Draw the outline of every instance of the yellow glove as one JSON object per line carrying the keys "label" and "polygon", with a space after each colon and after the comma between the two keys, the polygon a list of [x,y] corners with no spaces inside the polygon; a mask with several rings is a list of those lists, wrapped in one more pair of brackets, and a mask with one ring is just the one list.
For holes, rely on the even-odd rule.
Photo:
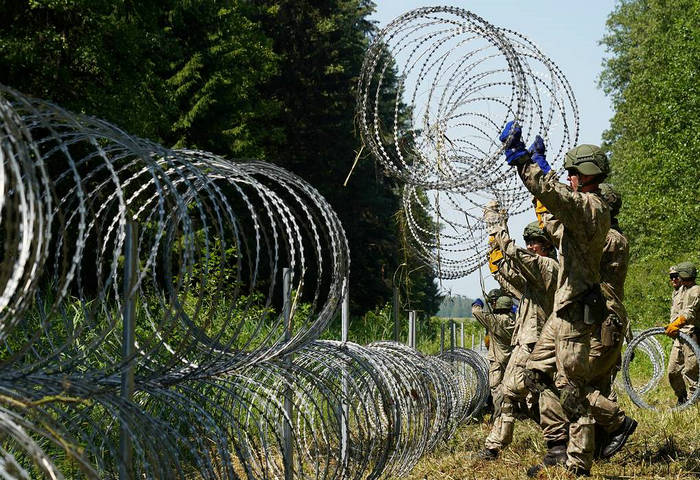
{"label": "yellow glove", "polygon": [[540,228],[544,229],[544,222],[542,217],[544,213],[548,213],[548,211],[546,207],[538,200],[540,199],[535,199],[535,212],[538,220],[538,224]]}
{"label": "yellow glove", "polygon": [[487,333],[484,337],[484,344],[487,349],[489,348],[490,342],[490,337]]}
{"label": "yellow glove", "polygon": [[500,249],[494,248],[489,254],[489,268],[492,274],[499,269],[498,264],[503,260],[503,254]]}
{"label": "yellow glove", "polygon": [[687,321],[685,317],[681,315],[675,320],[665,327],[665,334],[670,337],[675,338],[678,334],[679,330]]}

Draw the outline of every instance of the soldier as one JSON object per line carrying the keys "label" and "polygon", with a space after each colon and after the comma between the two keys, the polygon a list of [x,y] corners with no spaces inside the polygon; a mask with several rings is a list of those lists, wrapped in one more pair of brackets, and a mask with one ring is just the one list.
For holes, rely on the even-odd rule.
{"label": "soldier", "polygon": [[[561,234],[556,238],[559,255],[559,272],[552,316],[547,323],[554,322],[555,359],[557,370],[555,385],[560,393],[560,401],[569,422],[566,468],[578,475],[589,475],[593,459],[594,439],[594,423],[586,394],[591,378],[589,360],[591,336],[594,329],[604,321],[605,302],[600,289],[600,266],[607,233],[610,227],[609,207],[600,194],[599,186],[610,171],[607,157],[599,147],[591,145],[580,145],[566,153],[564,166],[568,172],[569,186],[559,182],[546,161],[530,154],[522,141],[520,128],[509,122],[499,138],[504,144],[507,164],[517,167],[518,174],[527,188],[561,224]],[[544,141],[538,136],[533,147],[534,153],[544,152]],[[537,352],[537,344],[532,355]]]}
{"label": "soldier", "polygon": [[691,337],[694,341],[698,343],[698,328],[700,328],[700,286],[696,285],[697,270],[694,264],[687,262],[683,262],[671,268],[669,275],[674,289],[672,300],[670,322],[666,327],[665,333],[674,339],[668,365],[668,378],[680,405],[687,401],[686,386],[688,393],[692,396],[698,386],[698,360],[689,345],[677,339],[679,331]]}
{"label": "soldier", "polygon": [[512,311],[513,301],[509,296],[498,296],[492,307],[493,313],[488,313],[483,310],[484,304],[482,300],[476,299],[472,305],[472,314],[476,320],[484,326],[489,333],[490,339],[487,357],[489,361],[489,382],[494,408],[493,418],[500,416],[502,400],[502,390],[501,386],[504,372],[512,351],[511,340],[516,317]]}
{"label": "soldier", "polygon": [[535,221],[525,227],[523,234],[527,249],[518,248],[509,236],[505,222],[494,220],[488,221],[489,214],[493,219],[493,209],[485,214],[493,241],[493,250],[498,249],[501,255],[489,254],[490,258],[499,257],[495,271],[522,292],[512,339],[513,351],[505,370],[502,389],[503,401],[500,416],[494,420],[492,429],[486,440],[484,449],[480,453],[480,457],[487,460],[496,459],[501,449],[512,442],[514,423],[515,405],[525,400],[528,394],[524,379],[525,364],[530,353],[548,316],[551,314],[557,282],[558,263],[555,257],[553,245]]}
{"label": "soldier", "polygon": [[589,360],[591,367],[591,384],[586,392],[594,419],[604,434],[596,441],[597,453],[601,458],[609,458],[620,450],[637,426],[637,422],[622,411],[617,402],[617,398],[612,389],[612,385],[621,361],[621,352],[625,337],[631,340],[631,331],[626,311],[623,304],[624,296],[624,285],[629,263],[629,245],[620,228],[617,217],[622,205],[622,198],[611,184],[600,184],[601,194],[608,204],[611,212],[611,227],[607,234],[601,265],[601,289],[605,298],[607,314],[602,324],[594,329],[591,341],[591,348]]}

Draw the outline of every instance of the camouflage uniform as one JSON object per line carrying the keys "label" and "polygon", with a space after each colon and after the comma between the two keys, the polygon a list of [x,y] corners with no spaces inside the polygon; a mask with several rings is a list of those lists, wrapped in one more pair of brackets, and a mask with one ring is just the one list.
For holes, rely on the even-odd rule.
{"label": "camouflage uniform", "polygon": [[512,312],[488,313],[483,311],[482,307],[476,305],[472,305],[472,314],[476,320],[486,328],[489,333],[490,339],[488,350],[487,358],[489,362],[489,384],[493,400],[494,408],[494,418],[500,415],[502,400],[502,390],[501,386],[504,372],[512,351],[511,342],[512,335],[515,323],[515,316]]}
{"label": "camouflage uniform", "polygon": [[547,318],[551,313],[557,284],[558,262],[553,258],[541,256],[522,248],[518,248],[510,237],[505,226],[493,233],[495,243],[505,257],[499,264],[498,273],[522,293],[516,319],[512,340],[513,351],[505,370],[503,382],[503,402],[500,416],[496,418],[485,444],[486,449],[500,450],[512,442],[514,423],[514,407],[517,402],[524,399],[529,394],[524,382],[525,364]]}
{"label": "camouflage uniform", "polygon": [[[679,399],[686,399],[686,384],[689,395],[693,394],[698,385],[698,360],[690,347],[685,343],[676,338],[673,343],[669,359],[668,376],[671,386]],[[674,322],[681,316],[685,318],[685,324],[680,328],[680,332],[687,334],[698,343],[698,333],[700,329],[700,285],[682,285],[673,292],[670,320]]]}
{"label": "camouflage uniform", "polygon": [[622,424],[626,415],[619,407],[616,397],[612,393],[612,384],[620,364],[622,347],[624,342],[625,334],[628,330],[628,318],[623,304],[624,296],[624,285],[629,263],[629,246],[627,240],[618,229],[612,228],[608,231],[601,266],[601,289],[605,298],[607,314],[602,324],[596,326],[591,337],[590,365],[591,371],[591,384],[586,392],[591,408],[591,412],[597,424],[610,433],[616,431]]}
{"label": "camouflage uniform", "polygon": [[556,370],[555,386],[560,390],[571,411],[578,410],[578,415],[570,415],[567,454],[567,466],[589,470],[592,463],[594,442],[593,421],[587,399],[583,396],[591,381],[591,367],[589,361],[592,331],[602,322],[603,309],[594,309],[593,300],[603,301],[595,294],[600,284],[600,266],[610,221],[609,208],[598,192],[576,192],[558,181],[555,172],[544,174],[537,165],[526,162],[518,166],[518,173],[528,189],[560,223],[557,234],[554,238],[559,254],[558,288],[555,294],[553,313],[543,328],[542,335],[535,346],[527,364],[528,370],[532,368],[551,372],[551,341],[554,345]]}

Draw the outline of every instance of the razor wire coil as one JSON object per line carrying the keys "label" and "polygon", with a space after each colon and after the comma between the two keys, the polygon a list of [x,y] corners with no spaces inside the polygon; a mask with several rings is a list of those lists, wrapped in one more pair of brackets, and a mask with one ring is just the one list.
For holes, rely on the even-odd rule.
{"label": "razor wire coil", "polygon": [[[666,370],[665,357],[662,347],[657,350],[654,346],[650,350],[643,345],[655,344],[648,340],[657,335],[665,335],[665,327],[656,327],[645,330],[638,335],[629,343],[622,360],[622,372],[623,386],[633,402],[640,408],[656,410],[657,408],[646,401],[642,396],[656,386]],[[640,345],[643,352],[654,352],[650,356],[654,371],[651,380],[640,388],[632,384],[630,372],[630,366],[635,351]],[[678,339],[688,345],[696,356],[696,358],[700,358],[700,345],[689,335],[679,332]],[[671,408],[671,410],[680,411],[696,403],[700,397],[700,392],[696,388],[683,403]],[[662,346],[656,341],[659,347]],[[659,356],[657,352],[662,352]]]}
{"label": "razor wire coil", "polygon": [[[365,57],[359,80],[356,105],[359,131],[365,145],[387,174],[404,183],[403,207],[413,247],[441,279],[455,279],[469,274],[485,262],[486,238],[482,217],[483,208],[488,201],[495,200],[510,214],[520,213],[530,205],[530,195],[501,157],[503,146],[497,139],[507,122],[514,119],[523,130],[523,138],[532,140],[536,134],[542,135],[548,147],[548,159],[553,168],[562,167],[564,153],[577,144],[579,128],[578,107],[570,84],[559,68],[531,41],[519,33],[492,25],[477,15],[461,8],[440,6],[419,8],[400,15],[377,34]],[[427,229],[419,219],[426,217],[433,221]]]}
{"label": "razor wire coil", "polygon": [[[0,339],[6,348],[0,359],[0,429],[4,435],[0,473],[7,477],[116,478],[125,471],[130,478],[380,478],[408,473],[421,456],[481,408],[488,382],[482,358],[468,351],[456,350],[446,357],[430,357],[398,344],[383,342],[363,347],[352,343],[317,340],[347,294],[344,281],[349,271],[348,242],[335,212],[314,188],[280,167],[255,161],[231,162],[206,152],[169,149],[130,135],[102,120],[75,114],[0,85],[0,201],[2,257],[0,261]],[[280,299],[282,265],[291,268],[291,325],[285,325]],[[135,312],[134,352],[123,352],[126,310]],[[121,388],[126,371],[133,372],[134,394],[125,395]],[[127,245],[135,250],[135,259],[125,254]]]}

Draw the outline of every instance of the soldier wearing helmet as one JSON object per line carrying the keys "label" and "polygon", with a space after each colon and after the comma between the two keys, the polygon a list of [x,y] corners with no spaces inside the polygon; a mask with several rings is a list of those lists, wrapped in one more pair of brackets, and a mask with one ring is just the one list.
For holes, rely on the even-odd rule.
{"label": "soldier wearing helmet", "polygon": [[[599,147],[592,145],[580,145],[567,152],[564,166],[567,170],[569,185],[560,183],[544,158],[545,148],[543,139],[538,136],[528,152],[521,138],[521,129],[513,122],[509,122],[499,138],[504,144],[504,151],[508,164],[517,168],[517,172],[526,187],[560,224],[555,244],[559,253],[559,272],[552,317],[555,327],[552,331],[555,348],[556,375],[555,382],[561,404],[569,422],[566,468],[576,474],[588,475],[592,465],[594,446],[594,421],[586,394],[591,382],[591,371],[589,360],[592,333],[605,319],[605,302],[600,289],[600,267],[607,234],[611,224],[610,208],[601,195],[599,187],[609,173],[609,163],[606,155]],[[551,354],[550,346],[538,349],[540,339],[530,354],[549,358]],[[534,467],[528,473],[533,475],[546,465],[542,464]]]}
{"label": "soldier wearing helmet", "polygon": [[692,396],[698,386],[698,360],[689,345],[677,338],[679,332],[685,333],[697,343],[700,326],[700,286],[696,285],[697,268],[690,262],[683,262],[670,268],[669,278],[674,288],[670,318],[670,322],[666,327],[666,334],[674,339],[668,365],[668,378],[680,405],[687,401],[687,392]]}
{"label": "soldier wearing helmet", "polygon": [[[609,184],[601,184],[601,193],[615,216],[611,220],[611,227],[607,233],[601,264],[601,290],[605,299],[606,313],[604,321],[594,329],[591,336],[589,360],[590,372],[590,382],[585,391],[596,426],[596,431],[602,435],[596,439],[596,452],[602,458],[609,458],[622,448],[628,438],[636,429],[637,422],[620,409],[611,386],[618,368],[625,332],[630,332],[626,311],[622,302],[624,298],[624,285],[629,262],[629,244],[619,228],[616,217],[622,205],[621,195]],[[532,380],[543,390],[540,396],[540,406],[543,430],[553,437],[566,436],[564,424],[565,415],[561,406],[548,384],[556,373],[554,362],[555,337],[557,325],[555,316],[551,322],[547,322],[536,347],[527,364],[532,374],[543,374],[546,381],[537,377]],[[558,239],[563,234],[563,225],[540,204],[536,202],[535,209],[540,223],[552,238]]]}
{"label": "soldier wearing helmet", "polygon": [[[530,353],[548,316],[551,314],[557,285],[558,264],[551,241],[537,223],[533,222],[525,227],[523,235],[527,248],[518,248],[509,235],[505,219],[492,204],[486,207],[484,218],[491,238],[490,245],[501,252],[500,260],[497,264],[494,273],[514,285],[522,294],[516,318],[515,326],[511,343],[513,351],[505,369],[502,385],[503,402],[500,416],[494,416],[492,429],[485,442],[485,448],[478,454],[482,459],[491,460],[496,459],[502,449],[512,442],[515,416],[515,406],[519,403],[524,403],[529,393],[524,380],[525,364]],[[537,404],[537,398],[530,403]]]}
{"label": "soldier wearing helmet", "polygon": [[487,297],[491,312],[484,311],[484,302],[477,298],[472,305],[472,315],[487,331],[490,338],[487,357],[489,364],[489,384],[491,392],[495,417],[500,415],[502,400],[502,392],[501,385],[504,371],[512,352],[511,340],[516,317],[512,311],[513,299],[506,295],[496,295],[495,289],[490,291]]}

